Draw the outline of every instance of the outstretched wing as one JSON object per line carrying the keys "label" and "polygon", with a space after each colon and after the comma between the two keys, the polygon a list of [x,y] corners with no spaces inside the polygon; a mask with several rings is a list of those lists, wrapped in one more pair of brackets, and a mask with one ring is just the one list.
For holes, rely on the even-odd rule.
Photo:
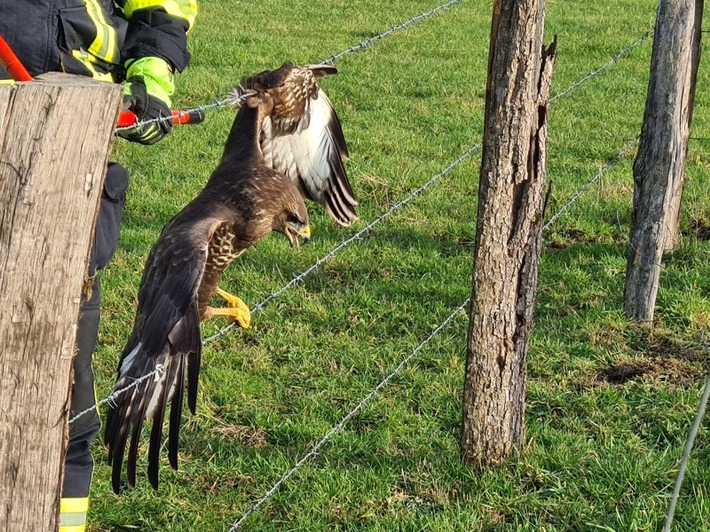
{"label": "outstretched wing", "polygon": [[127,462],[127,477],[130,485],[134,486],[139,441],[144,420],[153,419],[148,458],[148,471],[151,484],[157,489],[159,456],[165,411],[169,402],[171,407],[168,444],[170,464],[177,469],[178,438],[185,380],[187,380],[188,405],[194,414],[201,353],[200,320],[197,295],[207,259],[209,238],[223,221],[213,216],[195,220],[185,209],[165,229],[153,247],[146,264],[139,293],[137,313],[132,334],[122,354],[114,394],[133,384],[131,388],[116,397],[108,413],[105,434],[112,471],[112,487],[117,494],[120,490],[122,466],[127,443],[130,438]]}
{"label": "outstretched wing", "polygon": [[273,113],[265,118],[262,125],[261,148],[267,164],[290,177],[299,187],[304,196],[322,206],[339,224],[347,226],[357,219],[356,208],[357,202],[342,161],[349,155],[340,120],[326,94],[315,82],[314,77],[335,73],[335,68],[319,65],[311,67],[295,67],[282,86],[270,93],[274,94],[277,104]]}

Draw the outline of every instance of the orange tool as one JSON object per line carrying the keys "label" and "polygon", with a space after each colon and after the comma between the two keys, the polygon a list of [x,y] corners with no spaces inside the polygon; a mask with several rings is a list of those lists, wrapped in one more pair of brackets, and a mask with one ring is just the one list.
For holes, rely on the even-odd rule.
{"label": "orange tool", "polygon": [[[7,72],[15,81],[24,82],[33,81],[33,78],[25,68],[19,59],[2,36],[0,34],[0,62]],[[203,110],[196,109],[188,111],[184,110],[175,110],[171,111],[172,120],[173,124],[194,124],[203,122],[205,118]],[[138,122],[137,116],[131,111],[124,111],[119,114],[117,123],[117,127],[129,127]]]}

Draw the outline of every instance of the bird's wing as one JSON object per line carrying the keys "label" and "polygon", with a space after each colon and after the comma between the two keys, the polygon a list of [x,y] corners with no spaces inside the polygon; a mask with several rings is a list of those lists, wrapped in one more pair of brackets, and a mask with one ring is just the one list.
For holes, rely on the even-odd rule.
{"label": "bird's wing", "polygon": [[[132,335],[123,352],[114,389],[115,396],[108,413],[104,440],[108,447],[109,461],[113,467],[112,483],[115,493],[120,491],[122,462],[129,437],[130,441],[127,462],[127,475],[130,485],[134,487],[138,445],[144,420],[152,419],[148,461],[148,471],[151,484],[157,489],[159,455],[164,417],[167,405],[171,404],[168,445],[170,464],[177,469],[178,438],[185,378],[187,382],[188,405],[194,414],[201,350],[200,321],[197,294],[204,271],[210,237],[224,220],[209,216],[183,224],[179,214],[165,229],[153,247],[146,264],[139,292],[137,313]],[[122,393],[118,392],[140,379],[140,383]]]}
{"label": "bird's wing", "polygon": [[348,151],[340,121],[330,101],[322,89],[318,88],[315,97],[307,99],[303,115],[299,117],[297,125],[289,124],[290,127],[283,127],[271,117],[266,117],[262,125],[261,149],[267,163],[276,170],[286,174],[297,184],[305,197],[321,205],[339,224],[346,226],[358,218],[355,209],[357,203],[342,160],[348,157]]}

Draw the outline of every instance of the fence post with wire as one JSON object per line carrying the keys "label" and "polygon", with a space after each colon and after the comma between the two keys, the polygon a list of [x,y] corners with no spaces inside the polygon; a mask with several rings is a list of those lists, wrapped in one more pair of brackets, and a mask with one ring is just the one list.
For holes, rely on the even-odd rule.
{"label": "fence post with wire", "polygon": [[0,530],[55,530],[57,526],[64,454],[66,450],[70,382],[81,290],[84,285],[93,230],[121,99],[121,88],[116,85],[96,82],[88,78],[56,73],[45,75],[27,83],[0,84],[0,288]]}

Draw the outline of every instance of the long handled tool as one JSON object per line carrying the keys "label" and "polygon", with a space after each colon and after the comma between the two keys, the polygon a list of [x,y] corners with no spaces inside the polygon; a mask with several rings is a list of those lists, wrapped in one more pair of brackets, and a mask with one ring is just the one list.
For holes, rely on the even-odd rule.
{"label": "long handled tool", "polygon": [[[33,81],[33,77],[29,73],[4,38],[0,34],[0,63],[15,82],[28,82]],[[205,118],[203,110],[171,110],[172,124],[194,124],[203,122]],[[119,115],[117,123],[117,127],[130,127],[139,122],[138,117],[131,111],[122,111]]]}

